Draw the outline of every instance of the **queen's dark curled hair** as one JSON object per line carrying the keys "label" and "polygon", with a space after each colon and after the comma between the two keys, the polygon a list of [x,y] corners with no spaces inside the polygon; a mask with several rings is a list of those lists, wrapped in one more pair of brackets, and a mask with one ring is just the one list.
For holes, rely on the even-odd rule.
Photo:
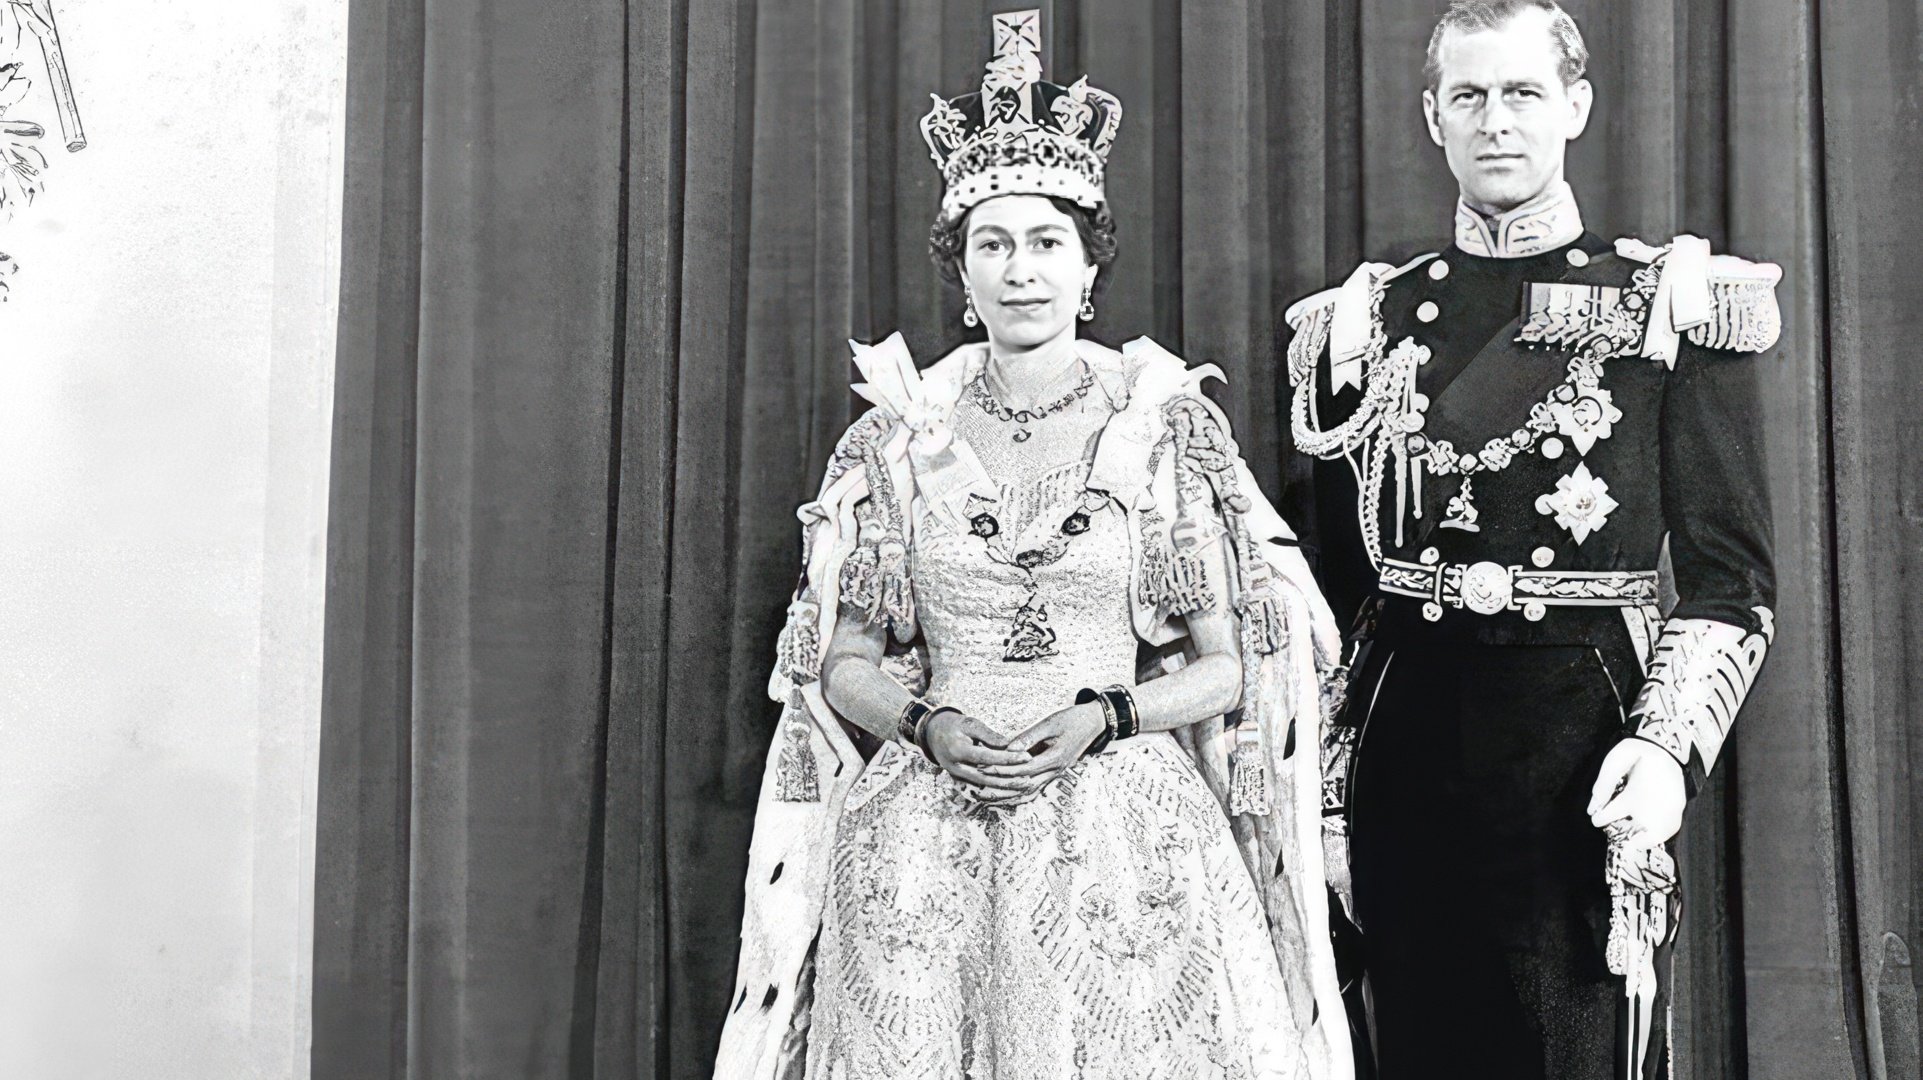
{"label": "queen's dark curled hair", "polygon": [[[1073,220],[1089,263],[1105,270],[1115,261],[1118,251],[1115,219],[1107,206],[1091,211],[1065,198],[1046,195],[1050,203]],[[944,281],[958,288],[962,286],[960,267],[965,245],[964,239],[969,213],[951,221],[937,219],[930,232],[930,255]],[[1104,273],[1097,276],[1093,294],[1099,296],[1106,287],[1110,275]]]}

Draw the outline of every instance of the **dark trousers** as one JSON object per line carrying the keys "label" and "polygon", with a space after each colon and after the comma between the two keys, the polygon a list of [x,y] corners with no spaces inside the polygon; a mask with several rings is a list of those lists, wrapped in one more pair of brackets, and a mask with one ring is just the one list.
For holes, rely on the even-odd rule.
{"label": "dark trousers", "polygon": [[[1348,798],[1356,905],[1371,996],[1380,1080],[1419,1080],[1458,1076],[1508,1080],[1607,1080],[1626,1076],[1620,1033],[1628,1021],[1621,981],[1605,965],[1610,896],[1603,877],[1605,841],[1584,813],[1601,760],[1623,733],[1625,705],[1595,649],[1571,646],[1500,646],[1424,641],[1397,646],[1378,641],[1352,683],[1351,702],[1364,719]],[[1666,1061],[1666,988],[1656,1002],[1653,1034],[1639,1075],[1656,1078]]]}

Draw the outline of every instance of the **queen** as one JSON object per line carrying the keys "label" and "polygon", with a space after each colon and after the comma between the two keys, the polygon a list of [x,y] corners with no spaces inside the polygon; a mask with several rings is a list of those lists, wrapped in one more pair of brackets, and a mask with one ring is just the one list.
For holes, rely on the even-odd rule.
{"label": "queen", "polygon": [[1348,1036],[1327,944],[1318,745],[1336,653],[1333,623],[1286,526],[1255,486],[1220,412],[1200,391],[1214,367],[1193,368],[1144,338],[1115,351],[1076,334],[1117,251],[1103,168],[1122,116],[1119,101],[1083,81],[1064,87],[1040,79],[1038,12],[994,16],[995,53],[978,93],[937,102],[921,126],[945,184],[931,246],[939,272],[962,287],[966,321],[988,337],[918,371],[898,336],[854,351],[869,409],[839,442],[817,499],[802,507],[803,567],[770,688],[786,708],[763,781],[750,857],[738,978],[715,1069],[719,1080],[826,1080],[1348,1077]]}

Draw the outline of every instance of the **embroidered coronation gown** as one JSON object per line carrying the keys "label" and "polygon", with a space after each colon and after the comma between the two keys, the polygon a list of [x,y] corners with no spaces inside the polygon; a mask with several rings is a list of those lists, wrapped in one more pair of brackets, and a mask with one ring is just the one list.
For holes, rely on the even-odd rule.
{"label": "embroidered coronation gown", "polygon": [[[1074,765],[1031,801],[1011,807],[983,806],[919,753],[889,742],[854,783],[833,841],[806,1053],[809,1080],[1191,1078],[1298,1077],[1305,1065],[1261,903],[1218,800],[1170,733],[1147,733]],[[1137,641],[1131,620],[1131,555],[1126,515],[1113,501],[1091,513],[1087,531],[1068,536],[1061,526],[1082,504],[1093,447],[1113,408],[1099,389],[1068,410],[1031,424],[1027,442],[964,394],[951,419],[955,437],[971,446],[1000,492],[993,537],[954,529],[918,509],[912,561],[917,617],[928,660],[927,700],[960,708],[1003,735],[1013,735],[1071,703],[1078,688],[1136,683]],[[1003,658],[1014,618],[1025,601],[1045,607],[1052,654],[1023,662]],[[1014,564],[1017,553],[1043,549],[1067,535],[1057,560],[1027,572]],[[1196,529],[1221,531],[1211,509]]]}

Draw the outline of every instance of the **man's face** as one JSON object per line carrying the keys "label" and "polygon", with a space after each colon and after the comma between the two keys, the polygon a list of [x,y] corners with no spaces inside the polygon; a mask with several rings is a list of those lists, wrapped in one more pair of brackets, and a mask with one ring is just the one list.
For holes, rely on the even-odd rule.
{"label": "man's face", "polygon": [[1440,74],[1437,89],[1424,92],[1425,114],[1432,139],[1443,149],[1466,202],[1483,213],[1500,213],[1527,202],[1561,178],[1567,142],[1581,134],[1590,112],[1591,92],[1586,79],[1565,87],[1560,77],[1558,52],[1549,31],[1550,17],[1546,12],[1528,9],[1495,30],[1446,33],[1439,47]]}

